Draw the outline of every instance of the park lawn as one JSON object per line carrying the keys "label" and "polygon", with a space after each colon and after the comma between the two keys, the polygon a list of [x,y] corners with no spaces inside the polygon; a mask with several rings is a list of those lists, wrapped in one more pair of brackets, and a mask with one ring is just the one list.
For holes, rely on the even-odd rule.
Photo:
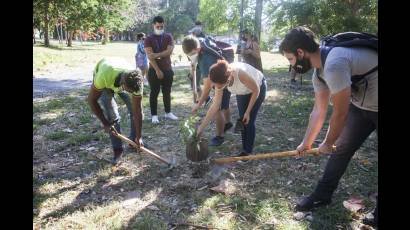
{"label": "park lawn", "polygon": [[[112,155],[109,139],[86,103],[87,89],[81,89],[40,98],[33,99],[33,225],[45,229],[169,229],[171,223],[189,223],[203,226],[207,225],[223,229],[351,229],[363,212],[371,210],[375,204],[367,195],[377,191],[378,166],[377,153],[377,137],[373,133],[353,158],[334,196],[333,203],[312,213],[311,217],[298,221],[294,219],[293,206],[300,197],[310,193],[323,173],[327,156],[276,159],[253,161],[243,164],[235,164],[225,169],[217,180],[210,178],[207,173],[213,168],[205,162],[193,163],[186,159],[184,147],[178,133],[179,123],[189,116],[192,97],[186,78],[187,70],[176,70],[172,96],[172,109],[181,121],[164,121],[162,98],[160,93],[158,108],[161,125],[151,125],[147,96],[143,99],[145,119],[143,123],[143,137],[152,150],[164,157],[176,159],[177,165],[171,172],[160,162],[145,154],[137,154],[128,149],[117,169],[113,169],[107,161]],[[313,103],[313,92],[309,75],[304,76],[302,84],[290,85],[286,65],[278,54],[262,54],[268,85],[268,93],[257,120],[257,132],[254,153],[294,150],[302,139]],[[75,60],[82,53],[91,59],[110,53],[108,49],[115,49],[117,54],[132,57],[134,44],[120,42],[107,45],[90,45],[90,50],[59,50],[34,47],[34,57],[50,58],[46,55],[55,56],[57,64]],[[210,148],[211,157],[232,156],[241,150],[240,136],[228,130],[225,145]],[[364,199],[365,209],[358,213],[352,213],[343,207],[342,203],[353,195]],[[119,99],[122,129],[126,135],[129,131],[129,121],[124,103]],[[228,182],[233,193],[229,195],[214,192],[209,189],[222,181]],[[231,102],[233,121],[237,118],[236,100],[232,97]],[[204,136],[210,138],[214,133],[215,125],[211,123]],[[325,134],[323,130],[317,140],[322,140]],[[85,63],[73,61],[80,66]],[[51,68],[46,63],[42,68]]]}

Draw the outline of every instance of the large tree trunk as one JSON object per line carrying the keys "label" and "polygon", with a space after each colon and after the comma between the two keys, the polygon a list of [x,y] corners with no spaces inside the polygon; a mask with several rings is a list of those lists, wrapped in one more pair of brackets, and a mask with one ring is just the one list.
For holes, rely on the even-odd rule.
{"label": "large tree trunk", "polygon": [[44,10],[44,45],[47,47],[49,47],[49,16],[49,2],[46,2],[46,4]]}
{"label": "large tree trunk", "polygon": [[263,3],[263,0],[256,0],[255,17],[255,22],[254,27],[255,35],[260,43],[261,25],[261,19]]}
{"label": "large tree trunk", "polygon": [[109,31],[106,27],[104,30],[104,38],[102,42],[103,45],[107,44],[109,41]]}
{"label": "large tree trunk", "polygon": [[68,47],[72,47],[72,40],[74,32],[72,31],[68,31],[68,38],[67,45]]}

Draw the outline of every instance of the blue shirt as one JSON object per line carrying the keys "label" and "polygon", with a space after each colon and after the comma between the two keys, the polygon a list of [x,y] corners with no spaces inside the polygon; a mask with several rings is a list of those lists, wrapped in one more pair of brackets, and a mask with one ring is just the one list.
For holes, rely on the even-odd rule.
{"label": "blue shirt", "polygon": [[207,52],[201,52],[198,57],[198,65],[200,72],[201,77],[203,78],[207,78],[209,74],[209,70],[211,66],[217,62],[218,58],[214,55],[211,54]]}

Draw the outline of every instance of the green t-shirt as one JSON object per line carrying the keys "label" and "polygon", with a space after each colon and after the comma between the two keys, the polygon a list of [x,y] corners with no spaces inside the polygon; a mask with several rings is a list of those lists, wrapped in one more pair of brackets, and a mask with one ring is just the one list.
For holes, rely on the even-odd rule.
{"label": "green t-shirt", "polygon": [[[94,75],[93,82],[95,87],[99,90],[101,90],[105,88],[113,90],[116,94],[122,91],[121,87],[114,87],[115,80],[120,73],[126,71],[131,71],[135,68],[123,59],[116,57],[110,57],[108,58],[104,58],[99,61],[94,70]],[[137,96],[142,96],[142,86],[141,89],[137,92],[132,93],[132,95]]]}

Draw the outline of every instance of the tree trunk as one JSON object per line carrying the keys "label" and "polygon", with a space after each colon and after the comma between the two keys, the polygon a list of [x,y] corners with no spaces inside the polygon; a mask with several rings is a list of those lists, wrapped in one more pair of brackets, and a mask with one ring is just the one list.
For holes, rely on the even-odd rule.
{"label": "tree trunk", "polygon": [[44,45],[47,47],[49,47],[49,16],[49,2],[47,1],[45,5],[44,12]]}
{"label": "tree trunk", "polygon": [[57,37],[60,44],[61,42],[61,37],[59,31],[58,24],[56,24],[56,29]]}
{"label": "tree trunk", "polygon": [[71,31],[68,31],[68,35],[67,44],[68,47],[72,47],[72,41],[73,33],[75,32]]}
{"label": "tree trunk", "polygon": [[256,0],[255,15],[255,20],[254,27],[255,35],[257,38],[259,43],[260,43],[261,25],[261,19],[263,3],[263,0]]}
{"label": "tree trunk", "polygon": [[35,35],[35,29],[33,26],[33,44],[36,44]]}
{"label": "tree trunk", "polygon": [[59,28],[60,26],[60,33],[61,39],[60,44],[62,44],[62,40],[64,39],[63,29],[63,25],[61,22]]}
{"label": "tree trunk", "polygon": [[104,33],[104,38],[102,42],[103,45],[107,44],[109,41],[109,32],[107,28],[105,28]]}

